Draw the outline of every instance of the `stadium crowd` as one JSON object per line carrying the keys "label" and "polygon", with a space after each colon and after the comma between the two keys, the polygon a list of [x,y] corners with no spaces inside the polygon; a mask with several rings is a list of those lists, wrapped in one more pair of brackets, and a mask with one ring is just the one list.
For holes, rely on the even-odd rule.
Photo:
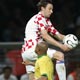
{"label": "stadium crowd", "polygon": [[[24,34],[24,30],[27,22],[30,18],[31,17],[36,13],[37,13],[37,10],[36,5],[38,2],[38,0],[22,0],[24,1],[20,0],[0,0],[0,33],[1,35],[0,42],[6,42],[19,41],[23,41]],[[74,1],[76,0],[53,0],[54,8],[55,6],[54,13],[54,17],[52,14],[51,18],[52,22],[57,29],[60,29],[58,30],[65,34],[69,33],[73,33],[74,34],[80,39],[79,34],[80,36],[80,9],[79,9],[80,7],[79,2],[80,4],[80,0]]]}

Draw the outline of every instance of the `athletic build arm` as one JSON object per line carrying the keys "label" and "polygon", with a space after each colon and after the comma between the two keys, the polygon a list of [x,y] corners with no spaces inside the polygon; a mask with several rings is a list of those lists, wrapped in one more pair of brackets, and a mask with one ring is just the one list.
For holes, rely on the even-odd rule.
{"label": "athletic build arm", "polygon": [[61,41],[63,41],[63,40],[65,36],[65,35],[59,33],[59,34],[54,35],[54,37]]}
{"label": "athletic build arm", "polygon": [[[46,30],[42,30],[41,32],[41,36],[44,37],[42,38],[51,44],[57,47],[58,47],[64,51],[68,51],[69,49],[66,45],[62,44],[61,43],[57,41],[48,34]],[[59,35],[58,36],[59,38]],[[62,35],[61,34],[61,36],[62,36]],[[61,38],[60,37],[60,39],[61,39]]]}

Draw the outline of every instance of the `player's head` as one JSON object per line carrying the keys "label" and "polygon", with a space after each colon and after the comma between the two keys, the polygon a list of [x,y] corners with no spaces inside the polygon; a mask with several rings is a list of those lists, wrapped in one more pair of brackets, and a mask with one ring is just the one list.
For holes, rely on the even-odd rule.
{"label": "player's head", "polygon": [[49,18],[53,12],[53,5],[51,0],[40,0],[40,2],[36,5],[38,6],[38,10],[41,11],[44,17]]}
{"label": "player's head", "polygon": [[47,53],[48,45],[46,42],[39,42],[36,47],[35,51],[38,55],[45,54]]}
{"label": "player's head", "polygon": [[3,68],[3,73],[5,77],[5,78],[9,78],[12,72],[12,68],[9,66],[7,66]]}

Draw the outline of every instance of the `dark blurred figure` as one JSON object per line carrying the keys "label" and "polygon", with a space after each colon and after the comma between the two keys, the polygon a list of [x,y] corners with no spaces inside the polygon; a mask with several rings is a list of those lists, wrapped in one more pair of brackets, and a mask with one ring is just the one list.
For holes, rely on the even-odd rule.
{"label": "dark blurred figure", "polygon": [[70,73],[67,77],[67,80],[80,80],[80,65],[77,65],[77,66],[74,71]]}
{"label": "dark blurred figure", "polygon": [[[55,11],[55,15],[53,19],[56,20],[55,22],[57,23],[59,31],[60,29],[62,33],[63,31],[65,34],[69,33],[73,33],[75,29],[74,22],[74,18],[76,13],[74,12],[76,12],[75,9],[75,4],[74,0],[54,0],[54,3],[52,3],[56,6],[54,6],[55,8],[54,13]],[[55,18],[56,19],[54,19],[54,18]]]}
{"label": "dark blurred figure", "polygon": [[7,52],[6,56],[13,64],[12,71],[13,69],[13,74],[16,75],[19,80],[20,80],[20,76],[26,73],[25,67],[22,63],[21,50],[11,50]]}
{"label": "dark blurred figure", "polygon": [[21,8],[16,7],[16,8],[13,9],[13,18],[16,23],[18,28],[23,27],[25,27],[26,23],[22,15],[22,11]]}
{"label": "dark blurred figure", "polygon": [[18,80],[16,76],[12,74],[12,68],[8,66],[7,66],[3,68],[3,72],[0,76],[0,80]]}
{"label": "dark blurred figure", "polygon": [[80,15],[76,18],[76,22],[75,25],[76,23],[76,28],[75,33],[80,41]]}
{"label": "dark blurred figure", "polygon": [[26,73],[22,75],[21,74],[20,80],[28,80],[29,79]]}

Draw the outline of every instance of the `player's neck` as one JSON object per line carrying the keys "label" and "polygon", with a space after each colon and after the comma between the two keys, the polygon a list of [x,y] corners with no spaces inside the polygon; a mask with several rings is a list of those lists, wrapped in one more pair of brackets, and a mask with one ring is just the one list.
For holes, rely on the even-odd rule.
{"label": "player's neck", "polygon": [[39,53],[38,58],[42,58],[40,57],[47,55],[45,54],[40,54]]}
{"label": "player's neck", "polygon": [[45,15],[43,11],[40,11],[43,17],[44,16],[45,18]]}

